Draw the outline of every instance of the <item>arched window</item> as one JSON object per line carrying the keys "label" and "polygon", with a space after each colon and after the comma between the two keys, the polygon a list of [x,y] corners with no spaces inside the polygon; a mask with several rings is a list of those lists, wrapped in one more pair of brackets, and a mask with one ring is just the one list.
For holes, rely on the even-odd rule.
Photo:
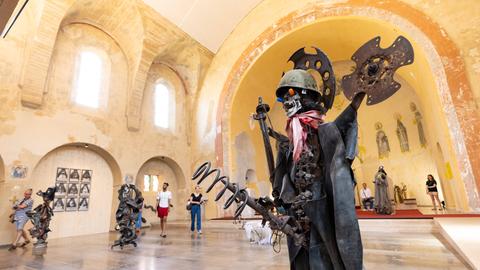
{"label": "arched window", "polygon": [[74,101],[78,104],[94,108],[98,108],[100,104],[100,99],[102,84],[102,78],[104,70],[104,64],[100,55],[92,51],[82,51],[79,56],[77,70],[74,92]]}
{"label": "arched window", "polygon": [[172,96],[171,91],[167,84],[163,83],[159,83],[155,85],[154,94],[154,122],[156,126],[163,128],[170,128],[171,121],[172,117],[172,113],[173,109],[171,105],[174,103]]}

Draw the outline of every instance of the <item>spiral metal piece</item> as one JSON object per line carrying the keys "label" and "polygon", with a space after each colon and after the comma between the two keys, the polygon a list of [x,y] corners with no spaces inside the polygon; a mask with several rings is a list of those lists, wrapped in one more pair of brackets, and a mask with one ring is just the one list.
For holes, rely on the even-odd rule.
{"label": "spiral metal piece", "polygon": [[222,176],[220,168],[211,169],[211,162],[206,162],[199,166],[192,176],[192,180],[197,180],[197,184],[199,185],[206,179],[211,175],[214,175],[214,180],[207,189],[207,193],[211,191],[215,185],[220,182],[224,185],[221,191],[216,195],[215,201],[217,201],[225,194],[226,190],[230,190],[233,194],[227,199],[222,209],[227,209],[235,202],[240,202],[240,204],[235,211],[234,218],[238,218],[241,214],[247,205],[250,198],[247,191],[245,189],[241,189],[238,184],[234,183],[230,183],[230,180],[228,176]]}

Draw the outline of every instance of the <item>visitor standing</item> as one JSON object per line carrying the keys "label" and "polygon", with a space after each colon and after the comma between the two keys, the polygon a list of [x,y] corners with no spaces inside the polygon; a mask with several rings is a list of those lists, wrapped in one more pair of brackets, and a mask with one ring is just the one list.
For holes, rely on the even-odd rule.
{"label": "visitor standing", "polygon": [[200,186],[196,185],[194,193],[192,193],[189,199],[189,203],[191,207],[191,232],[193,233],[195,230],[195,219],[196,221],[196,227],[198,234],[202,234],[201,227],[201,205],[204,201],[201,193]]}
{"label": "visitor standing", "polygon": [[32,210],[33,203],[33,199],[31,197],[32,193],[32,189],[27,189],[24,193],[24,198],[16,202],[12,208],[16,211],[12,214],[13,216],[13,223],[15,224],[17,233],[15,240],[12,244],[9,250],[13,250],[17,248],[18,243],[23,236],[24,242],[20,246],[22,247],[30,243],[30,241],[27,236],[27,234],[24,228],[25,224],[27,223],[29,219],[26,213]]}
{"label": "visitor standing", "polygon": [[169,185],[166,181],[162,187],[162,191],[158,192],[157,197],[157,214],[160,219],[161,228],[161,232],[160,236],[164,238],[166,238],[167,234],[166,236],[167,219],[170,207],[174,207],[171,203],[172,198],[172,194],[171,192],[167,190]]}
{"label": "visitor standing", "polygon": [[433,209],[431,210],[437,210],[436,203],[437,201],[438,203],[438,207],[440,208],[443,206],[442,205],[439,199],[438,194],[437,183],[433,176],[430,173],[427,177],[426,186],[426,192],[431,198],[433,206]]}

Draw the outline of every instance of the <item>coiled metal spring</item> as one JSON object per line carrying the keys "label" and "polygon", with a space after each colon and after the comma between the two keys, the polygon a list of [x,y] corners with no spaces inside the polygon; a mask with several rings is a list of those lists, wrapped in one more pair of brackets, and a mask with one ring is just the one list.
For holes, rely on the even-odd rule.
{"label": "coiled metal spring", "polygon": [[211,169],[211,162],[206,162],[197,168],[192,177],[192,180],[197,180],[197,184],[199,185],[206,179],[211,175],[214,175],[214,179],[210,186],[207,188],[206,193],[210,192],[217,183],[221,182],[224,186],[220,192],[216,196],[215,201],[217,201],[224,195],[227,190],[231,191],[233,193],[226,201],[222,209],[226,209],[231,206],[233,202],[239,202],[240,204],[235,211],[234,217],[235,219],[239,217],[247,205],[250,198],[247,191],[245,189],[241,189],[237,183],[231,183],[229,177],[222,174],[221,169],[217,168]]}

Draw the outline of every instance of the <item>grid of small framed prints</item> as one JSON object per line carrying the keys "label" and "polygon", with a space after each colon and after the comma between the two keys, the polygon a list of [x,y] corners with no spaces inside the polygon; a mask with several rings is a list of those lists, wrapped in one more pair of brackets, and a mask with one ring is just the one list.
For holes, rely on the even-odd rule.
{"label": "grid of small framed prints", "polygon": [[92,176],[92,170],[81,169],[65,168],[58,167],[56,174],[55,184],[57,188],[53,205],[53,212],[72,211],[87,211],[89,207]]}

